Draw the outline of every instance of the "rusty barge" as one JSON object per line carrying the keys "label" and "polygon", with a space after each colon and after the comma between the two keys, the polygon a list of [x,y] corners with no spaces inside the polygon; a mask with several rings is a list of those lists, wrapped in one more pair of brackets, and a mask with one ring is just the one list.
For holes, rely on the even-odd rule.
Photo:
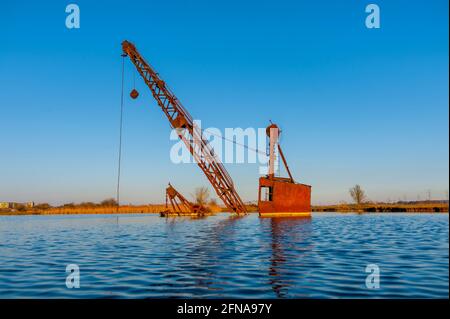
{"label": "rusty barge", "polygon": [[[266,176],[259,179],[258,199],[258,210],[261,217],[287,217],[292,216],[303,217],[307,217],[311,216],[311,185],[296,183],[293,178],[282,150],[279,142],[280,130],[276,124],[272,124],[266,128],[266,133],[269,139],[269,158],[268,173]],[[279,158],[281,158],[283,164],[289,176],[290,177],[283,177],[275,176],[276,171],[279,166]]]}

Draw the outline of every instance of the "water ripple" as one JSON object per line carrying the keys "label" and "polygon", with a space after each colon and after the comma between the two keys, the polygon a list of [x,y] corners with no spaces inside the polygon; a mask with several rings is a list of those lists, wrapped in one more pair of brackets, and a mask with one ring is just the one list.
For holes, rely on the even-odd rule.
{"label": "water ripple", "polygon": [[[166,219],[151,215],[6,216],[0,216],[0,298],[275,298],[448,298],[449,234],[448,214],[315,214],[312,219],[283,218],[279,219],[261,219],[254,215],[238,218],[223,214],[203,219]],[[80,268],[82,286],[78,289],[68,289],[65,284],[67,264],[77,264]],[[367,264],[377,264],[380,269],[380,289],[368,289],[365,284]]]}

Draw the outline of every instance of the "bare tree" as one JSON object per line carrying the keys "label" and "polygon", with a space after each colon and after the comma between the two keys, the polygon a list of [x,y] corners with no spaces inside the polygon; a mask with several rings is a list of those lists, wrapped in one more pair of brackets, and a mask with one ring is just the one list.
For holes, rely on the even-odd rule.
{"label": "bare tree", "polygon": [[46,203],[41,203],[37,205],[35,205],[36,210],[37,209],[44,210],[50,209],[52,206],[50,204]]}
{"label": "bare tree", "polygon": [[100,206],[104,206],[109,207],[117,206],[117,201],[115,199],[111,198],[110,199],[106,199],[101,202],[100,205]]}
{"label": "bare tree", "polygon": [[204,187],[200,187],[195,189],[195,198],[196,204],[203,206],[204,206],[207,204],[210,194],[208,188]]}
{"label": "bare tree", "polygon": [[361,186],[357,184],[349,190],[351,196],[355,203],[359,205],[360,204],[364,203],[366,200],[367,199],[364,191],[361,187]]}

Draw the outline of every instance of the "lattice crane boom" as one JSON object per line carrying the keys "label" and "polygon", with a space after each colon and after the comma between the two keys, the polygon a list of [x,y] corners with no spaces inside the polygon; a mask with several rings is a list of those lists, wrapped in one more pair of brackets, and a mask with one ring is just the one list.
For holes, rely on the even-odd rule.
{"label": "lattice crane boom", "polygon": [[169,203],[171,211],[180,215],[186,213],[194,213],[200,215],[204,214],[208,212],[206,208],[202,205],[192,203],[188,200],[180,193],[169,183],[168,187],[166,189],[166,208],[169,212]]}
{"label": "lattice crane boom", "polygon": [[210,182],[219,197],[229,209],[236,213],[246,213],[246,207],[235,189],[232,179],[221,162],[216,156],[212,148],[208,142],[204,137],[200,129],[195,125],[191,116],[157,73],[143,58],[132,43],[125,41],[121,43],[124,56],[128,56],[145,82],[160,107],[168,119],[172,128],[176,129],[179,137],[184,143],[191,154]]}

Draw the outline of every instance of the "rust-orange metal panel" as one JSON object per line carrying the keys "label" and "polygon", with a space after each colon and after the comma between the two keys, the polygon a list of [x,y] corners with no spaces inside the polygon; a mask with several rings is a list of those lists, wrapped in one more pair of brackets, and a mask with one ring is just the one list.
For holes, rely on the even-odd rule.
{"label": "rust-orange metal panel", "polygon": [[[283,178],[277,178],[261,177],[259,180],[259,193],[258,208],[261,216],[267,215],[276,216],[278,213],[280,216],[287,215],[310,215],[311,209],[311,186],[309,185],[293,183],[289,179]],[[270,198],[263,198],[262,187],[269,187],[271,190],[271,194]]]}

